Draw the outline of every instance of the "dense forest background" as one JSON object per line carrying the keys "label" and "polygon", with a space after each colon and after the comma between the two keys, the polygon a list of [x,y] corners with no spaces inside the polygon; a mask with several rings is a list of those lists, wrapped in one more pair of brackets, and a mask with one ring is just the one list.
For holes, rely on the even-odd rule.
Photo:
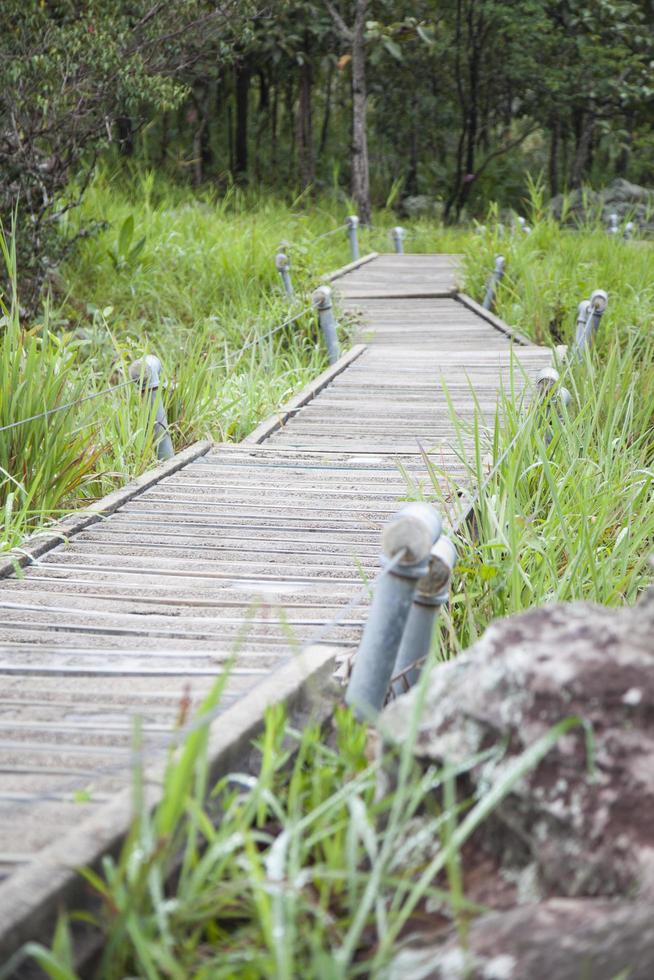
{"label": "dense forest background", "polygon": [[526,174],[541,174],[550,194],[623,176],[640,183],[654,183],[652,0],[514,0],[274,0],[225,0],[220,4],[196,0],[4,0],[0,15],[0,208],[6,228],[18,211],[22,263],[37,285],[65,246],[57,230],[62,215],[77,203],[99,158],[107,152],[167,171],[179,179],[224,190],[232,182],[308,196],[326,190],[351,195],[362,222],[369,222],[374,203],[410,208],[423,195],[447,223],[483,214],[491,201],[514,207],[524,192]]}

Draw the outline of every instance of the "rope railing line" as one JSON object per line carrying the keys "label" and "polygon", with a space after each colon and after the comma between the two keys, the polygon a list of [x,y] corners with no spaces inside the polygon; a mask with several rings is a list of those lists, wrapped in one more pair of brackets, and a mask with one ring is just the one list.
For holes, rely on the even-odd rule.
{"label": "rope railing line", "polygon": [[[53,791],[26,795],[24,799],[0,800],[0,806],[32,805],[60,800],[66,794],[87,792],[90,781],[118,775],[137,766],[141,767],[161,759],[167,753],[183,744],[186,739],[195,732],[208,727],[222,715],[226,709],[219,703],[215,708],[184,724],[159,744],[145,748],[128,750],[126,757],[123,761],[106,766],[97,767],[79,774]],[[346,617],[369,598],[371,590],[401,563],[405,554],[404,549],[397,553],[373,579],[359,590],[347,604],[300,645],[295,656],[306,654],[311,647],[323,641],[335,627],[341,625]],[[77,746],[75,755],[97,756],[91,747]],[[141,733],[147,736],[147,724]],[[93,802],[93,793],[91,789],[89,802]],[[134,712],[132,718],[138,718],[140,713]],[[239,656],[237,650],[233,657]]]}
{"label": "rope railing line", "polygon": [[48,417],[73,408],[86,402],[132,385],[136,382],[131,379],[97,392],[92,393],[75,400],[45,411],[31,416],[5,425],[0,427],[0,432],[7,431],[40,419]]}
{"label": "rope railing line", "polygon": [[[0,433],[11,430],[32,422],[58,414],[100,397],[136,384],[139,379],[135,378],[108,387],[100,391],[91,393],[80,398],[16,421],[0,426]],[[233,353],[237,359],[243,353],[261,343],[312,311],[313,307],[308,306],[265,334],[257,337],[243,347]],[[214,369],[222,365],[212,365],[211,369]]]}
{"label": "rope railing line", "polygon": [[343,234],[347,229],[347,224],[342,224],[342,225],[316,236],[312,240],[313,242],[317,242],[322,240],[335,234]]}
{"label": "rope railing line", "polygon": [[[268,339],[314,310],[312,305],[304,308],[296,314],[288,318],[283,322],[263,335],[258,336],[248,343],[234,352],[234,358],[238,359],[242,354]],[[225,365],[221,363],[217,363],[210,366],[209,370],[214,370]]]}

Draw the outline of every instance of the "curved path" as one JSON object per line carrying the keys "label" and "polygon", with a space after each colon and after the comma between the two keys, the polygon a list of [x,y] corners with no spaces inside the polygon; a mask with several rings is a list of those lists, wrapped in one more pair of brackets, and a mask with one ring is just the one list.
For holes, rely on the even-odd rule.
{"label": "curved path", "polygon": [[[27,938],[42,934],[56,901],[74,889],[73,866],[91,862],[118,841],[128,822],[133,715],[142,717],[144,752],[159,765],[173,729],[199,706],[225,664],[237,653],[213,731],[210,753],[216,772],[240,759],[267,703],[296,695],[313,676],[322,684],[332,671],[335,657],[356,648],[365,610],[356,608],[326,634],[324,628],[377,568],[380,527],[409,491],[407,481],[428,494],[432,488],[423,449],[438,468],[444,488],[464,478],[447,398],[463,421],[473,421],[475,403],[492,418],[500,385],[520,387],[551,359],[548,351],[530,345],[455,290],[456,257],[429,255],[370,256],[334,277],[343,307],[360,313],[357,343],[346,356],[240,445],[197,445],[105,501],[98,509],[65,521],[62,536],[35,539],[19,574],[9,561],[0,572],[0,684],[0,960]],[[298,661],[297,650],[312,643]]]}

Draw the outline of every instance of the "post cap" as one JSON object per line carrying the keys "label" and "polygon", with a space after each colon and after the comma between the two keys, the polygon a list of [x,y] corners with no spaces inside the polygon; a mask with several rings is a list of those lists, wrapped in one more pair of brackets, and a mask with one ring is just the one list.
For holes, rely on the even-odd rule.
{"label": "post cap", "polygon": [[140,382],[142,390],[158,388],[160,381],[160,375],[162,368],[162,364],[158,357],[150,354],[133,362],[130,366],[128,371],[130,380]]}
{"label": "post cap", "polygon": [[570,390],[564,387],[561,387],[558,392],[559,398],[562,405],[566,410],[569,407],[572,401],[572,396]]}
{"label": "post cap", "polygon": [[608,304],[608,295],[606,291],[599,289],[594,291],[591,295],[589,303],[595,313],[602,314],[605,312]]}
{"label": "post cap", "polygon": [[290,260],[288,256],[282,252],[278,252],[275,258],[275,262],[276,268],[279,272],[288,270],[290,267]]}
{"label": "post cap", "polygon": [[347,217],[346,222],[348,228],[353,229],[357,228],[359,224],[359,219],[357,215],[351,215]]}
{"label": "post cap", "polygon": [[543,389],[549,389],[559,382],[559,373],[554,367],[545,367],[538,372],[536,379],[536,384]]}
{"label": "post cap", "polygon": [[324,285],[315,289],[312,295],[312,304],[319,310],[326,310],[332,308],[332,289],[328,286]]}
{"label": "post cap", "polygon": [[399,239],[403,239],[406,233],[404,227],[400,226],[393,227],[391,232],[393,237]]}
{"label": "post cap", "polygon": [[417,502],[408,504],[395,514],[387,523],[382,534],[382,551],[386,557],[392,559],[399,553],[405,551],[400,565],[414,565],[427,559],[434,544],[440,536],[442,528],[442,520],[436,508],[426,503]]}
{"label": "post cap", "polygon": [[417,588],[421,596],[438,596],[447,589],[458,556],[456,546],[448,536],[441,535],[433,546],[430,553],[428,573],[419,582]]}

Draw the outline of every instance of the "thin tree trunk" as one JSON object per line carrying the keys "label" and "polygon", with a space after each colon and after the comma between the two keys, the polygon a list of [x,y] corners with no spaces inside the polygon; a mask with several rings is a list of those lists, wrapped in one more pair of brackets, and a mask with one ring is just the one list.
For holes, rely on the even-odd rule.
{"label": "thin tree trunk", "polygon": [[548,166],[548,177],[551,197],[556,196],[559,192],[559,150],[561,130],[560,119],[557,114],[550,124],[550,148]]}
{"label": "thin tree trunk", "polygon": [[407,174],[405,189],[407,195],[414,196],[418,194],[418,162],[419,158],[418,149],[418,99],[415,93],[412,100],[409,145],[409,164]]}
{"label": "thin tree trunk", "polygon": [[119,148],[121,155],[128,157],[132,156],[134,152],[134,136],[131,118],[125,114],[117,117],[116,122],[117,136]]}
{"label": "thin tree trunk", "polygon": [[278,108],[279,104],[278,93],[279,88],[277,80],[275,80],[273,89],[271,109],[271,161],[272,177],[275,181],[277,177],[278,161]]}
{"label": "thin tree trunk", "polygon": [[302,192],[315,181],[315,173],[313,143],[313,128],[311,99],[312,91],[312,70],[308,55],[305,51],[305,59],[300,68],[299,91],[297,121],[297,141],[300,185]]}
{"label": "thin tree trunk", "polygon": [[581,124],[571,169],[570,184],[571,188],[580,188],[587,170],[595,121],[594,117],[592,113],[584,113],[581,120]]}
{"label": "thin tree trunk", "polygon": [[367,106],[365,31],[369,0],[356,0],[354,28],[352,34],[352,113],[351,192],[357,206],[358,215],[361,222],[366,225],[370,225],[372,214],[370,192],[369,165],[366,122]]}
{"label": "thin tree trunk", "polygon": [[329,129],[331,118],[332,96],[334,73],[334,65],[330,61],[328,72],[326,85],[324,113],[322,122],[318,153],[320,158],[325,155],[329,133]]}
{"label": "thin tree trunk", "polygon": [[236,69],[235,87],[236,101],[236,120],[234,172],[237,178],[245,179],[248,171],[248,114],[249,104],[250,72],[249,65],[239,65]]}
{"label": "thin tree trunk", "polygon": [[158,159],[160,167],[165,163],[167,157],[169,141],[169,112],[163,112],[161,123],[161,135]]}

